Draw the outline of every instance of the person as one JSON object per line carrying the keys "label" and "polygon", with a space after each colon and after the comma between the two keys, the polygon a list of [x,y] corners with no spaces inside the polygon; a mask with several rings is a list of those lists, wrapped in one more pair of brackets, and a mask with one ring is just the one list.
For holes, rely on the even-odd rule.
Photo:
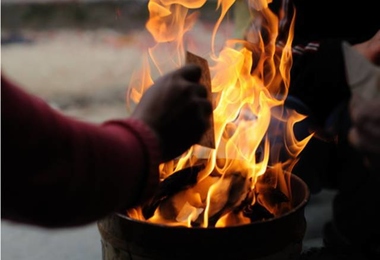
{"label": "person", "polygon": [[[268,6],[279,18],[279,30],[276,45],[281,50],[288,35],[293,15],[295,15],[292,43],[293,64],[290,73],[290,84],[286,106],[296,100],[301,111],[308,111],[308,126],[315,134],[300,155],[300,159],[293,170],[294,174],[299,175],[310,187],[312,194],[318,193],[323,189],[332,189],[337,191],[332,207],[333,215],[332,220],[325,225],[323,232],[324,246],[329,249],[319,256],[304,259],[335,259],[339,255],[340,259],[378,259],[380,255],[380,214],[373,208],[380,204],[380,197],[377,192],[380,183],[378,166],[380,159],[379,144],[379,98],[375,97],[369,100],[364,100],[359,96],[353,94],[347,79],[342,43],[347,42],[354,49],[374,64],[379,65],[380,49],[380,21],[378,17],[378,3],[374,0],[361,4],[355,2],[335,1],[333,6],[328,0],[315,1],[295,0],[273,0]],[[245,39],[249,41],[249,30],[253,28],[247,23]],[[251,0],[244,3],[249,5]]]}
{"label": "person", "polygon": [[[380,255],[380,242],[378,238],[380,234],[379,212],[373,210],[374,205],[380,205],[380,198],[377,193],[377,188],[380,183],[380,93],[380,82],[372,82],[377,89],[377,93],[370,97],[363,95],[368,85],[362,84],[354,89],[350,83],[346,74],[344,85],[340,86],[348,95],[336,100],[336,104],[326,95],[325,100],[331,104],[330,111],[326,111],[326,117],[321,117],[320,130],[326,132],[331,139],[320,141],[319,145],[315,145],[318,141],[314,137],[314,143],[308,144],[309,158],[303,158],[302,166],[296,170],[296,174],[303,175],[316,163],[326,166],[317,173],[319,189],[332,189],[336,191],[332,206],[332,219],[325,224],[323,231],[323,241],[324,247],[315,253],[314,259],[377,259]],[[380,30],[373,36],[364,42],[351,45],[350,48],[375,65],[380,65],[379,59],[380,55]],[[318,106],[315,106],[313,113],[319,113]],[[308,100],[302,95],[298,95],[299,99]],[[312,185],[310,178],[304,177]],[[305,259],[311,259],[309,254]],[[320,161],[320,157],[327,161]],[[324,157],[319,155],[328,154]],[[322,85],[315,85],[316,88]],[[373,89],[373,85],[368,86]]]}
{"label": "person", "polygon": [[95,124],[70,117],[51,107],[42,99],[27,92],[8,78],[2,72],[1,79],[2,165],[2,219],[15,222],[50,228],[72,227],[86,224],[96,221],[110,213],[143,203],[153,194],[159,182],[159,164],[176,158],[198,141],[211,124],[209,118],[212,112],[212,107],[205,87],[199,83],[202,72],[199,66],[191,64],[182,67],[159,78],[144,94],[142,98],[128,118],[112,119],[100,124]]}

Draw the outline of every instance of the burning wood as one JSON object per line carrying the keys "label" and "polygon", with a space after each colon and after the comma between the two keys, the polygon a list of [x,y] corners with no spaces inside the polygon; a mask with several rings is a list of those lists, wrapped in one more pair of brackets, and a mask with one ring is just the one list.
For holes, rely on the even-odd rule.
{"label": "burning wood", "polygon": [[[251,180],[244,177],[244,174],[237,172],[230,173],[224,176],[214,172],[212,173],[197,187],[199,173],[205,169],[205,165],[201,164],[185,168],[174,173],[160,183],[158,190],[150,202],[142,208],[143,215],[145,219],[150,219],[158,209],[161,221],[177,221],[181,218],[184,222],[191,213],[192,209],[196,208],[196,213],[191,216],[191,226],[195,227],[201,226],[207,217],[208,226],[214,227],[220,219],[224,216],[241,214],[251,222],[266,220],[275,217],[276,213],[271,208],[280,208],[284,207],[288,209],[289,198],[277,187],[261,188],[268,185],[268,178],[260,178],[259,188],[253,190],[250,188]],[[216,190],[210,200],[206,216],[206,205],[202,201],[201,194],[195,200],[188,199],[190,193],[194,193],[194,190],[201,190],[202,183],[209,190],[211,186],[218,185]],[[254,196],[256,199],[256,203],[252,204]],[[262,205],[261,201],[266,201]]]}
{"label": "burning wood", "polygon": [[160,183],[157,191],[154,196],[149,203],[144,206],[143,210],[143,214],[146,219],[148,219],[153,216],[154,212],[160,204],[160,203],[181,191],[190,188],[196,184],[199,171],[204,169],[204,165],[197,165],[199,166],[188,167],[174,173],[170,176]]}
{"label": "burning wood", "polygon": [[265,207],[258,203],[253,204],[255,205],[247,205],[243,208],[243,212],[244,216],[248,217],[252,223],[258,221],[262,221],[267,219],[274,218],[274,214],[273,214],[266,209]]}

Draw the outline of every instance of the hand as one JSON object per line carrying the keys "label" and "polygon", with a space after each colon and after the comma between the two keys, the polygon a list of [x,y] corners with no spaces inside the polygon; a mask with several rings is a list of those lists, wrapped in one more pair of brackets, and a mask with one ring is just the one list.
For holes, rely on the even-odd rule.
{"label": "hand", "polygon": [[350,102],[350,113],[352,121],[352,127],[350,130],[348,138],[350,143],[357,149],[365,154],[367,158],[367,165],[376,169],[380,167],[380,96],[370,100],[363,100],[359,95],[354,95]]}
{"label": "hand", "polygon": [[372,38],[365,42],[353,45],[354,48],[360,53],[365,56],[368,60],[377,65],[380,65],[380,29]]}
{"label": "hand", "polygon": [[157,80],[145,93],[133,112],[131,116],[142,120],[154,130],[159,138],[163,152],[163,161],[168,161],[180,155],[200,140],[203,134],[210,126],[210,117],[212,113],[212,104],[207,98],[208,93],[206,87],[200,84],[201,71],[200,67],[193,65],[186,65],[186,66],[167,74]]}

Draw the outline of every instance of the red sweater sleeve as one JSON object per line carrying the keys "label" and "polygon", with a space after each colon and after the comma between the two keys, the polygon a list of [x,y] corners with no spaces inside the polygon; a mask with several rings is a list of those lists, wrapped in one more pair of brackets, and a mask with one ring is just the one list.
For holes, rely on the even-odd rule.
{"label": "red sweater sleeve", "polygon": [[2,166],[2,218],[47,227],[57,227],[83,225],[95,221],[109,213],[127,208],[142,202],[152,195],[159,182],[159,143],[154,133],[142,122],[134,119],[114,120],[99,125],[80,121],[62,114],[37,97],[30,95],[7,80],[2,76],[1,80]]}

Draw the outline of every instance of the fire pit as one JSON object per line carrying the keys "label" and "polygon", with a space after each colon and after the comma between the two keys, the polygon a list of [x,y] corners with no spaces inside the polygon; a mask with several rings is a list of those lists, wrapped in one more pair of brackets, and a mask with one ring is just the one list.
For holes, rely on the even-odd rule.
{"label": "fire pit", "polygon": [[[306,226],[304,208],[309,198],[309,189],[301,179],[291,173],[299,155],[314,133],[309,133],[300,139],[294,132],[295,125],[307,117],[295,110],[284,106],[290,79],[290,68],[292,64],[291,46],[292,30],[284,46],[277,46],[278,26],[278,17],[267,8],[267,1],[254,1],[258,19],[251,27],[249,43],[234,39],[226,41],[224,47],[217,51],[214,43],[222,21],[234,1],[220,1],[221,14],[213,31],[210,59],[200,60],[203,65],[202,80],[206,81],[214,108],[212,118],[212,145],[198,144],[193,146],[179,158],[159,166],[161,182],[159,190],[149,203],[121,212],[117,212],[98,222],[103,252],[103,260],[184,260],[202,259],[247,260],[294,259],[300,255]],[[150,72],[163,72],[186,62],[194,62],[194,55],[188,55],[190,47],[197,49],[188,32],[197,23],[198,10],[208,1],[151,1],[148,5],[150,15],[146,27],[157,44],[147,50],[149,59],[144,61],[144,67],[129,84],[128,103],[138,103],[143,93],[150,85],[152,80]],[[208,67],[207,60],[213,61]]]}
{"label": "fire pit", "polygon": [[281,216],[248,224],[218,228],[213,227],[209,228],[198,227],[194,228],[170,226],[149,223],[130,218],[124,213],[115,213],[97,223],[101,236],[103,256],[103,260],[156,260],[219,259],[232,260],[293,259],[301,253],[303,239],[306,227],[306,223],[304,215],[304,208],[309,198],[309,190],[306,184],[298,177],[292,174],[286,173],[289,177],[292,195],[292,209]]}

